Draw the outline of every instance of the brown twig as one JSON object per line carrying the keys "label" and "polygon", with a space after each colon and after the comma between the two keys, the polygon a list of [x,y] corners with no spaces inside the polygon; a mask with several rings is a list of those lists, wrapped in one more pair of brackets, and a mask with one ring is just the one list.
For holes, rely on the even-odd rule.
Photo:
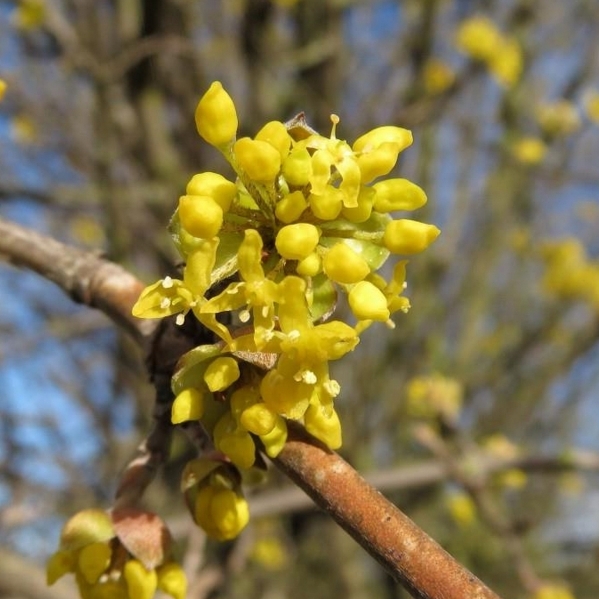
{"label": "brown twig", "polygon": [[299,427],[293,426],[287,445],[273,462],[302,489],[384,567],[418,599],[498,599],[497,595],[457,562],[421,529],[370,485],[346,462],[337,454],[329,450]]}

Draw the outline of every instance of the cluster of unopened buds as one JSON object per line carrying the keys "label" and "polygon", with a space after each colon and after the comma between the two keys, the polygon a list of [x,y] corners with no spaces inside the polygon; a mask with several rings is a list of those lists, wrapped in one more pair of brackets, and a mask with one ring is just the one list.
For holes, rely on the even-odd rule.
{"label": "cluster of unopened buds", "polygon": [[[317,134],[299,117],[288,123],[270,121],[253,137],[237,138],[238,120],[234,103],[221,84],[215,81],[199,102],[195,116],[199,134],[222,153],[237,175],[234,182],[210,171],[192,176],[171,220],[170,233],[185,263],[181,278],[167,277],[144,289],[132,312],[139,318],[175,317],[179,326],[192,317],[214,334],[215,343],[197,346],[179,359],[172,381],[172,424],[200,423],[213,449],[188,463],[184,471],[182,488],[194,520],[210,537],[220,540],[234,539],[249,521],[249,510],[240,485],[243,472],[262,465],[258,450],[276,458],[286,443],[288,421],[295,421],[332,450],[342,446],[341,425],[333,403],[341,388],[330,375],[329,364],[356,348],[360,333],[377,320],[392,327],[391,314],[409,309],[409,300],[404,296],[406,259],[395,262],[387,281],[378,271],[391,255],[408,256],[425,250],[439,235],[437,227],[414,220],[389,216],[391,212],[416,210],[426,203],[426,194],[415,184],[403,178],[378,179],[391,173],[401,152],[413,142],[409,130],[393,126],[377,127],[359,138],[351,145],[335,136],[339,118],[333,114],[330,138]],[[352,324],[334,317],[340,293],[346,295]]]}

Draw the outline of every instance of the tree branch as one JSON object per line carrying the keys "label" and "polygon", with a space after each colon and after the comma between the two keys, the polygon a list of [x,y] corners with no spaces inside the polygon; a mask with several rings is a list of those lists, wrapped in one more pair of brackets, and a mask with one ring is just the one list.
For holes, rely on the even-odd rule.
{"label": "tree branch", "polygon": [[131,314],[131,309],[145,285],[119,265],[102,258],[95,253],[64,244],[50,237],[0,218],[0,257],[15,266],[29,269],[54,282],[76,302],[101,310],[140,343],[155,330],[157,322],[135,318]]}
{"label": "tree branch", "polygon": [[457,562],[420,528],[369,484],[346,462],[338,455],[321,444],[298,426],[290,424],[290,434],[287,444],[277,458],[272,461],[300,487],[416,598],[425,599],[499,599],[497,595]]}

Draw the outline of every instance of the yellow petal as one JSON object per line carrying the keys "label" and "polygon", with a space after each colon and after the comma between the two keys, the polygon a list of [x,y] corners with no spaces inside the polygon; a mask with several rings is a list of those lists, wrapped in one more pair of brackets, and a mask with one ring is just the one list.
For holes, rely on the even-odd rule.
{"label": "yellow petal", "polygon": [[239,366],[237,360],[231,357],[220,357],[211,362],[204,374],[204,380],[211,392],[221,391],[227,388],[239,378],[240,374]]}
{"label": "yellow petal", "polygon": [[190,388],[184,390],[178,394],[173,403],[171,414],[171,423],[176,424],[192,420],[199,420],[202,416],[204,412],[204,401],[203,394],[197,389]]}
{"label": "yellow petal", "polygon": [[152,599],[157,587],[157,574],[155,570],[148,570],[137,560],[132,559],[126,562],[123,570],[123,574],[126,581],[130,599]]}

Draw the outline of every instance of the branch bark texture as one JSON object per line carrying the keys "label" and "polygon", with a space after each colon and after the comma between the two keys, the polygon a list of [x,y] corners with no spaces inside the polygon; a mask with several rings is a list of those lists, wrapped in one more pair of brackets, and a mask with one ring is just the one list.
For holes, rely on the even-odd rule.
{"label": "branch bark texture", "polygon": [[396,579],[405,586],[414,597],[421,599],[500,599],[497,595],[455,560],[421,529],[378,491],[364,480],[355,470],[336,453],[329,450],[299,427],[293,425],[288,442],[279,456],[272,461],[300,487]]}

